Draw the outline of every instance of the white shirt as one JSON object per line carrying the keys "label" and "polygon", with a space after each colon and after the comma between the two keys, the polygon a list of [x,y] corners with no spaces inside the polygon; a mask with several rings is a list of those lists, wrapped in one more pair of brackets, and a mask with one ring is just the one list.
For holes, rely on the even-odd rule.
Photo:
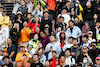
{"label": "white shirt", "polygon": [[92,38],[88,38],[88,42],[91,43],[92,42],[96,42],[96,40]]}

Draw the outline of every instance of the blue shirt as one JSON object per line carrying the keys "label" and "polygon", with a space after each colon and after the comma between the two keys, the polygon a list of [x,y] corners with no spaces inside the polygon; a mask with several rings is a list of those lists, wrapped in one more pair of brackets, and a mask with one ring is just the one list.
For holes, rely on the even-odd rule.
{"label": "blue shirt", "polygon": [[48,43],[45,49],[45,52],[49,50],[51,47],[52,45],[52,51],[50,52],[48,54],[48,60],[52,58],[52,52],[54,49],[58,55],[58,53],[61,53],[60,43],[56,42],[54,44]]}

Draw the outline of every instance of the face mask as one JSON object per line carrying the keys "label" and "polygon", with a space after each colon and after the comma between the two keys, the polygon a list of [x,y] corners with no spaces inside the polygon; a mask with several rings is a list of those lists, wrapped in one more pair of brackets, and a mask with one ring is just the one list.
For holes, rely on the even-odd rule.
{"label": "face mask", "polygon": [[86,65],[87,61],[88,60],[83,60],[83,64],[84,62]]}
{"label": "face mask", "polygon": [[75,6],[78,7],[79,6],[76,2]]}
{"label": "face mask", "polygon": [[90,48],[90,50],[94,48],[90,47],[89,50]]}

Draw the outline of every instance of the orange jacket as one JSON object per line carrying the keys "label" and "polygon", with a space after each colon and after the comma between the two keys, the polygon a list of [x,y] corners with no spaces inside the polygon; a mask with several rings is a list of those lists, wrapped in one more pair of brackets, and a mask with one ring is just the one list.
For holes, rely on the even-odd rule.
{"label": "orange jacket", "polygon": [[20,40],[19,38],[20,42],[25,43],[25,42],[29,42],[30,38],[31,29],[28,27],[27,26],[26,30],[23,28],[20,33]]}
{"label": "orange jacket", "polygon": [[16,55],[16,57],[15,61],[17,62],[21,62],[22,61],[22,57],[24,54],[28,56],[27,57],[26,61],[30,60],[29,59],[29,53],[27,51],[24,53],[21,52]]}

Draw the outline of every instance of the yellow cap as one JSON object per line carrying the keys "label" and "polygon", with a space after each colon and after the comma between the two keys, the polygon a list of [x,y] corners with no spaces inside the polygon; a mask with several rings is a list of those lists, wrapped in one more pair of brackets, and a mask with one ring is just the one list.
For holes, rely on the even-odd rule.
{"label": "yellow cap", "polygon": [[19,47],[25,47],[25,45],[23,44]]}

